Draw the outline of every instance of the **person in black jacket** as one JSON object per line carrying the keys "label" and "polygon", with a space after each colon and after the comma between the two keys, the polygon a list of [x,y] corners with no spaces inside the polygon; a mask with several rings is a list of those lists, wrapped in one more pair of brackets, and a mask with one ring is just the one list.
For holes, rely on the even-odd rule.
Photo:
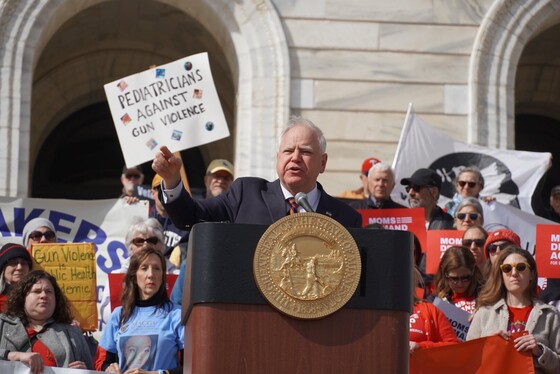
{"label": "person in black jacket", "polygon": [[391,167],[378,162],[369,169],[367,176],[367,185],[368,195],[366,198],[350,203],[350,206],[356,209],[381,209],[404,208],[405,207],[393,201],[390,195],[395,186],[394,174]]}

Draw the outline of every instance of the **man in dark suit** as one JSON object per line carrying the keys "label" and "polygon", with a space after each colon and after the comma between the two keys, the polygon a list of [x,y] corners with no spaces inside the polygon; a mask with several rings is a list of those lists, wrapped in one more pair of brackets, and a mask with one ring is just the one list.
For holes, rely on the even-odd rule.
{"label": "man in dark suit", "polygon": [[[306,193],[311,207],[317,212],[331,217],[346,227],[361,227],[361,216],[351,207],[327,194],[317,180],[318,175],[324,172],[327,160],[326,141],[321,130],[310,121],[302,118],[292,118],[286,129],[282,132],[279,148],[276,155],[277,180],[270,182],[260,178],[246,177],[236,179],[228,192],[214,198],[194,201],[182,187],[179,171],[182,163],[166,147],[162,147],[154,160],[152,167],[163,179],[164,204],[169,216],[178,227],[190,226],[198,222],[210,221],[215,222],[228,222],[269,225],[288,214],[291,208],[287,200],[300,192]],[[304,211],[300,205],[297,211]]]}
{"label": "man in dark suit", "polygon": [[378,162],[369,169],[367,175],[367,188],[368,196],[364,199],[355,201],[350,203],[350,206],[356,209],[384,209],[405,208],[405,207],[393,201],[390,196],[395,186],[395,181],[393,172],[391,167]]}

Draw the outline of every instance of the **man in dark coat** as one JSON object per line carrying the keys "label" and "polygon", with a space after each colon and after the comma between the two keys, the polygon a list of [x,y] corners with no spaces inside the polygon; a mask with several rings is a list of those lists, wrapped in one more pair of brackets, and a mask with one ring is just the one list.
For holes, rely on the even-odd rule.
{"label": "man in dark coat", "polygon": [[[286,129],[282,133],[279,148],[276,155],[277,180],[270,182],[260,178],[246,177],[236,179],[228,192],[214,198],[196,201],[191,198],[182,186],[179,172],[181,165],[180,159],[176,157],[164,146],[156,156],[152,165],[153,169],[163,178],[164,206],[173,221],[178,227],[190,226],[198,222],[208,221],[213,222],[228,222],[269,225],[288,214],[290,207],[288,200],[300,192],[306,193],[311,207],[317,212],[331,217],[346,227],[361,227],[361,216],[351,207],[326,193],[317,180],[318,175],[324,172],[327,160],[326,141],[321,130],[310,121],[302,118],[292,118]],[[300,205],[297,211],[304,211]]]}
{"label": "man in dark coat", "polygon": [[393,201],[390,195],[395,186],[394,174],[390,166],[385,165],[379,162],[373,165],[369,170],[367,174],[367,189],[368,193],[366,198],[350,203],[351,206],[356,209],[382,209],[405,208],[405,207]]}

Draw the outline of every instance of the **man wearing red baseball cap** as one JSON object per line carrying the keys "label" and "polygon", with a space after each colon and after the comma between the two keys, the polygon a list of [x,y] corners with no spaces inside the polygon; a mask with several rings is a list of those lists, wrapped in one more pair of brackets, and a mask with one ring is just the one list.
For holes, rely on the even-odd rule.
{"label": "man wearing red baseball cap", "polygon": [[371,167],[377,163],[381,163],[379,159],[371,157],[364,160],[361,167],[361,172],[359,176],[362,183],[361,187],[355,190],[348,190],[337,196],[344,199],[359,200],[365,199],[368,195],[368,191],[367,187],[368,183],[368,173]]}

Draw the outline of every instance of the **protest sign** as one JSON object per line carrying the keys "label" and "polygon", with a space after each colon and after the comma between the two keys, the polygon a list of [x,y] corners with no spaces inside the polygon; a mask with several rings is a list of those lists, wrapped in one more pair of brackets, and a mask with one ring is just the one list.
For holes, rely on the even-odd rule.
{"label": "protest sign", "polygon": [[449,321],[454,330],[456,334],[458,339],[463,342],[465,341],[470,325],[469,319],[471,315],[467,312],[446,301],[445,301],[438,297],[436,297],[433,302],[434,305],[443,312]]}
{"label": "protest sign", "polygon": [[386,229],[391,230],[410,231],[416,236],[419,241],[422,248],[422,252],[425,252],[426,244],[426,235],[425,216],[423,208],[411,208],[409,209],[359,209],[358,211],[362,216],[362,223],[364,227],[370,224],[376,223],[381,225]]}
{"label": "protest sign", "polygon": [[[551,165],[552,155],[546,151],[542,153],[489,148],[456,140],[426,123],[414,112],[410,104],[393,163],[393,167],[396,181],[411,176],[414,171],[420,168],[429,168],[436,171],[442,178],[442,184],[438,203],[442,206],[453,197],[455,190],[453,182],[461,169],[468,166],[478,166],[485,180],[484,190],[480,193],[484,196],[492,196],[502,203],[518,207],[527,212],[533,213],[531,202],[532,195],[540,179]],[[392,193],[393,199],[397,202],[404,202],[406,198],[405,186],[397,184]]]}
{"label": "protest sign", "polygon": [[212,77],[207,53],[200,53],[132,75],[119,79],[104,86],[106,95],[125,161],[129,168],[153,159],[160,146],[165,145],[174,152],[208,143],[229,136],[229,131]]}
{"label": "protest sign", "polygon": [[72,314],[79,323],[82,331],[96,331],[98,322],[97,317],[95,249],[93,243],[42,243],[32,245],[31,252],[34,262],[33,269],[41,269],[53,275],[62,291],[69,301]]}
{"label": "protest sign", "polygon": [[560,224],[546,225],[538,224],[536,227],[536,249],[535,258],[537,265],[539,276],[549,278],[560,278]]}
{"label": "protest sign", "polygon": [[453,230],[427,230],[427,237],[426,260],[426,273],[431,274],[436,274],[441,258],[447,249],[452,246],[462,246],[462,239],[463,231]]}
{"label": "protest sign", "polygon": [[508,342],[500,336],[490,336],[461,343],[439,347],[418,350],[410,355],[410,363],[409,374],[447,374],[451,373],[472,374],[502,373],[515,374],[535,374],[531,352],[518,352],[515,348],[512,338]]}
{"label": "protest sign", "polygon": [[47,218],[53,223],[59,243],[91,243],[95,244],[96,254],[97,300],[99,305],[107,279],[107,274],[121,268],[123,262],[128,256],[128,251],[124,244],[124,237],[133,220],[139,217],[143,219],[148,218],[148,206],[146,200],[132,205],[127,204],[121,199],[96,200],[88,201],[57,199],[10,198],[0,198],[0,244],[11,242],[21,243],[21,233],[25,224],[34,218],[39,217]]}

